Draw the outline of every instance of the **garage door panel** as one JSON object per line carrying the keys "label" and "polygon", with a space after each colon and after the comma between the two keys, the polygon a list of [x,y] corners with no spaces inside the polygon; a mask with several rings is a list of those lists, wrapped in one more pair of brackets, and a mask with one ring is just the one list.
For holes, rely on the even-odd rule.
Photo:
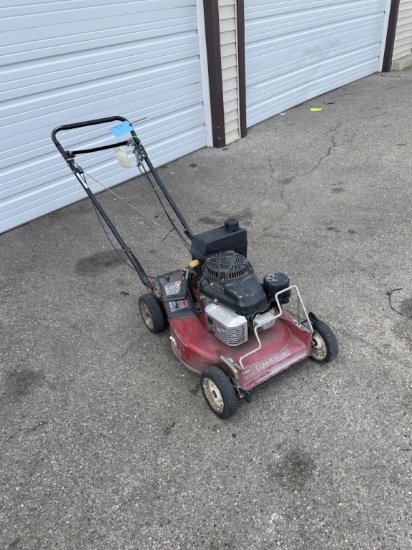
{"label": "garage door panel", "polygon": [[338,23],[329,26],[325,28],[320,32],[318,28],[314,28],[306,29],[299,33],[293,32],[285,36],[270,27],[268,31],[261,32],[261,36],[260,41],[252,42],[248,43],[247,52],[250,58],[256,57],[258,62],[261,55],[263,55],[267,52],[276,52],[280,49],[287,47],[294,46],[301,49],[311,48],[314,40],[323,44],[323,48],[319,50],[327,54],[330,44],[346,44],[350,46],[348,40],[355,36],[355,41],[367,37],[374,43],[376,43],[378,34],[382,27],[382,22],[380,14],[375,15],[365,18],[361,21],[355,21],[349,25],[345,22]]}
{"label": "garage door panel", "polygon": [[329,74],[324,79],[320,79],[311,86],[310,93],[307,94],[307,99],[315,97],[328,92],[331,89],[335,89],[344,85],[351,81],[351,75],[353,75],[353,80],[363,78],[371,74],[375,71],[375,65],[373,61],[369,60],[363,62],[359,62],[356,67],[356,71],[355,73],[352,66],[343,71],[342,69],[335,73]]}
{"label": "garage door panel", "polygon": [[[345,64],[341,59],[315,68],[306,67],[282,77],[272,82],[272,86],[264,86],[258,87],[253,90],[253,98],[258,102],[271,99],[275,105],[278,96],[295,94],[300,97],[304,98],[303,101],[316,96],[312,95],[314,90],[322,89],[322,94],[329,78],[335,82],[341,74],[344,78],[352,67],[353,58],[350,55]],[[363,52],[363,55],[359,54],[356,58],[357,65],[365,67],[371,65],[367,52]],[[316,73],[312,74],[315,69]]]}
{"label": "garage door panel", "polygon": [[[152,1],[124,2],[120,5],[118,10],[113,10],[113,4],[95,3],[91,4],[86,2],[83,8],[75,7],[75,1],[66,2],[66,9],[55,10],[54,8],[58,3],[51,6],[43,5],[47,9],[41,10],[41,5],[32,6],[32,12],[28,15],[26,6],[16,7],[12,10],[6,8],[0,9],[0,15],[8,32],[15,32],[18,38],[29,29],[34,30],[32,37],[37,38],[43,38],[41,32],[47,27],[50,37],[58,36],[59,31],[63,37],[74,25],[77,32],[92,32],[101,28],[105,24],[104,19],[110,19],[113,29],[119,24],[123,27],[127,27],[132,16],[138,18],[139,24],[155,26],[164,21],[167,25],[174,19],[181,19],[191,15],[196,16],[196,12],[193,8],[193,2],[182,6],[182,2],[158,2]],[[189,6],[191,13],[187,14]]]}
{"label": "garage door panel", "polygon": [[[104,47],[135,42],[137,37],[139,41],[168,36],[193,31],[196,27],[196,15],[195,2],[191,0],[191,5],[183,9],[173,11],[169,9],[141,14],[137,13],[135,17],[131,16],[116,16],[117,10],[112,6],[113,17],[103,19],[100,15],[100,10],[96,6],[94,15],[90,20],[69,24],[65,21],[59,25],[48,25],[49,14],[42,14],[42,22],[39,27],[33,27],[31,22],[32,17],[27,18],[22,15],[16,18],[27,26],[19,30],[9,31],[14,18],[3,19],[0,12],[0,45],[2,49],[2,64],[6,65],[14,63],[76,53]],[[145,4],[141,1],[134,3],[138,10]],[[35,49],[30,47],[35,41]]]}
{"label": "garage door panel", "polygon": [[321,34],[317,28],[306,29],[304,32],[290,34],[286,36],[276,33],[271,29],[261,34],[263,38],[259,41],[249,43],[247,48],[249,56],[254,57],[258,63],[260,58],[267,53],[273,54],[286,47],[294,47],[302,49],[310,49],[314,41],[322,43],[322,41],[327,41],[320,50],[327,54],[329,44],[344,44],[351,45],[347,35],[355,36],[355,40],[361,40],[366,37],[376,39],[376,34],[381,26],[381,19],[379,15],[375,15],[361,21],[355,21],[348,26],[345,21],[323,29]]}
{"label": "garage door panel", "polygon": [[309,99],[321,95],[346,84],[353,75],[353,80],[360,79],[370,75],[373,70],[373,64],[369,63],[358,66],[355,73],[352,68],[348,71],[341,72],[335,75],[328,75],[326,82],[318,82],[312,85],[309,91],[307,85],[296,89],[291,93],[285,93],[273,98],[260,102],[258,106],[254,107],[251,115],[257,123],[267,119],[267,111],[276,109],[279,113],[292,108],[302,102],[302,97]]}
{"label": "garage door panel", "polygon": [[[316,75],[316,79],[312,79],[310,69],[303,69],[297,72],[293,75],[289,75],[281,79],[271,87],[272,92],[270,94],[267,89],[263,87],[255,91],[255,97],[257,101],[262,102],[269,100],[275,104],[278,98],[287,97],[304,98],[304,102],[314,96],[310,94],[315,90],[322,89],[322,94],[329,78],[334,82],[339,79],[340,73],[344,78],[351,69],[351,64],[346,69],[339,65],[339,70],[333,71],[333,67],[328,66],[324,68],[323,73],[319,70]],[[359,58],[358,63],[362,67],[362,73],[364,69],[371,66],[371,62],[366,57],[363,61]]]}
{"label": "garage door panel", "polygon": [[256,22],[256,28],[253,34],[251,28],[250,45],[256,42],[260,42],[266,40],[271,41],[274,37],[279,38],[285,37],[289,40],[299,40],[300,37],[305,38],[306,33],[315,34],[326,32],[329,30],[339,32],[340,28],[344,27],[353,28],[360,27],[362,28],[368,25],[370,21],[381,21],[381,14],[372,13],[362,16],[362,18],[356,17],[346,19],[330,18],[323,18],[314,17],[310,24],[306,23],[304,25],[300,25],[296,22],[292,20],[283,22],[275,22],[263,30]]}
{"label": "garage door panel", "polygon": [[168,64],[185,60],[190,56],[195,57],[198,53],[197,35],[193,33],[188,33],[174,39],[158,41],[152,40],[140,47],[136,46],[131,46],[116,48],[105,48],[101,51],[85,55],[65,56],[64,60],[59,57],[55,59],[40,62],[22,63],[2,72],[2,101],[24,97],[48,91],[52,87],[56,90],[90,81],[90,74],[95,79],[112,78],[135,71],[149,69],[155,66]]}
{"label": "garage door panel", "polygon": [[[67,177],[64,183],[59,182],[53,183],[43,187],[42,189],[34,188],[31,192],[19,194],[4,201],[0,205],[0,216],[5,215],[9,218],[24,215],[26,211],[41,209],[52,202],[56,200],[64,199],[65,194],[69,195],[73,192],[80,198],[84,195],[84,191],[79,193],[75,192],[75,186]],[[45,213],[50,210],[45,208]]]}
{"label": "garage door panel", "polygon": [[54,125],[58,125],[75,120],[88,119],[93,113],[93,119],[96,113],[102,113],[116,105],[116,115],[120,111],[124,111],[127,104],[134,105],[134,118],[144,117],[144,111],[139,106],[147,102],[156,96],[161,97],[172,93],[175,100],[169,112],[185,105],[183,97],[178,94],[181,89],[188,89],[193,92],[201,93],[201,85],[199,81],[200,76],[189,70],[185,73],[175,76],[169,80],[169,90],[156,95],[156,88],[162,84],[162,78],[153,79],[153,89],[150,85],[140,86],[137,94],[138,83],[138,78],[127,85],[122,85],[122,93],[114,93],[112,89],[107,89],[103,85],[99,87],[99,92],[93,87],[89,87],[87,96],[83,89],[79,97],[75,97],[74,90],[72,94],[66,94],[53,98],[49,96],[36,102],[28,101],[10,107],[11,114],[7,115],[7,109],[0,109],[0,115],[3,121],[4,134],[10,138],[16,136],[20,142],[28,127],[28,118],[35,122],[34,133],[37,137],[50,138],[50,130]]}
{"label": "garage door panel", "polygon": [[[33,5],[33,0],[26,3],[18,1],[20,5],[0,8],[0,15],[6,20],[8,28],[15,30],[23,28],[40,27],[45,24],[45,14],[47,17],[47,25],[67,24],[96,18],[96,9],[100,18],[113,18],[113,0],[70,0],[70,2],[42,1],[40,5]],[[153,12],[157,11],[157,20],[168,20],[176,13],[180,14],[189,7],[193,6],[192,1],[172,0],[165,1],[159,0],[141,0],[137,2],[122,2],[118,11],[125,15],[138,15],[142,21],[151,22]],[[30,18],[29,25],[24,19]]]}
{"label": "garage door panel", "polygon": [[245,16],[249,23],[253,25],[253,21],[272,18],[277,19],[280,17],[293,18],[297,18],[301,25],[305,25],[309,17],[315,14],[321,15],[326,14],[332,17],[339,17],[341,20],[347,13],[356,13],[360,16],[370,10],[376,13],[376,0],[326,0],[299,0],[287,0],[281,1],[277,0],[273,1],[267,0],[246,0],[245,5]]}
{"label": "garage door panel", "polygon": [[298,82],[302,82],[314,81],[320,75],[327,75],[328,71],[335,72],[335,68],[345,70],[353,65],[353,62],[362,62],[373,57],[374,50],[374,46],[364,46],[358,48],[356,54],[351,51],[347,51],[339,55],[330,57],[321,61],[311,56],[293,60],[285,57],[276,69],[270,73],[264,71],[257,73],[255,78],[251,81],[249,89],[251,99],[257,90],[266,90],[270,95],[270,87],[280,84],[285,87],[285,91],[289,88],[294,88],[294,77],[298,74]]}
{"label": "garage door panel", "polygon": [[[6,217],[11,228],[23,222],[20,220],[28,216],[30,220],[87,197],[85,193],[73,177],[67,175],[39,188],[33,189],[30,193],[25,192],[0,203],[0,218]],[[159,159],[159,164],[164,164],[193,151],[193,147],[199,148],[203,147],[204,137],[203,132],[197,128],[185,134],[179,134],[155,145],[152,149],[152,156]],[[123,174],[120,178],[116,161],[111,161],[112,170],[107,170],[107,166],[101,167],[95,172],[95,176],[105,185],[110,187],[135,176],[135,171],[124,170]],[[98,192],[103,189],[91,180],[91,190]]]}
{"label": "garage door panel", "polygon": [[[7,145],[0,150],[0,232],[83,197],[84,193],[69,173],[61,157],[56,152],[49,136],[53,127],[77,121],[119,115],[135,120],[147,118],[137,124],[137,130],[155,165],[163,164],[206,145],[203,92],[195,0],[146,0],[116,4],[112,2],[93,0],[72,0],[72,2],[32,4],[23,1],[8,10],[0,9],[0,17],[5,29],[1,36],[3,46],[0,73],[0,90],[5,98],[0,107],[4,133],[7,137]],[[112,151],[81,158],[81,164],[88,170],[93,169],[107,187],[115,185],[136,174],[120,169]],[[103,143],[106,138],[100,138],[97,130],[86,128],[76,140],[72,137],[66,142],[82,146],[91,144],[94,138]],[[112,142],[113,137],[107,128],[107,134]]]}
{"label": "garage door panel", "polygon": [[[24,132],[24,124],[21,125],[21,132],[8,140],[10,149],[2,151],[1,172],[0,185],[6,185],[13,179],[19,177],[24,178],[24,174],[29,170],[35,169],[41,159],[45,159],[46,164],[53,161],[51,155],[55,156],[54,147],[49,136],[53,127],[75,120],[71,118],[64,120],[56,114],[56,124],[47,125],[41,129],[28,132],[25,138],[28,145],[22,144],[22,136]],[[192,104],[185,103],[185,108],[173,111],[173,117],[165,116],[157,117],[147,112],[149,119],[135,123],[138,135],[144,136],[144,144],[151,154],[152,145],[169,137],[169,135],[181,134],[183,130],[188,130],[199,126],[199,118],[203,116],[203,107],[198,105],[193,97]],[[99,139],[99,132],[85,132],[77,139],[69,139],[68,135],[62,138],[66,146],[86,147],[92,144],[103,144],[103,139]],[[138,119],[145,116],[144,111],[126,111],[121,115],[133,120],[133,116]],[[45,137],[31,146],[30,137],[36,138],[40,133]],[[60,162],[62,168],[67,169],[61,161],[61,157],[57,157],[54,162]],[[96,118],[101,118],[105,113],[96,112]],[[87,120],[87,115],[83,117],[77,117],[76,120]],[[14,155],[7,155],[8,151],[12,151]],[[115,111],[110,115],[117,115]],[[16,143],[16,149],[12,148]],[[200,130],[205,132],[201,126]],[[7,128],[3,128],[6,133]]]}
{"label": "garage door panel", "polygon": [[[48,147],[50,153],[34,161],[30,160],[12,165],[7,169],[3,170],[0,185],[0,200],[15,196],[26,191],[47,185],[50,181],[50,163],[54,162],[53,182],[62,178],[67,179],[68,175],[67,168],[61,159],[60,155],[56,154],[52,148]],[[167,130],[162,132],[162,138],[159,140],[158,128],[152,128],[152,145],[147,147],[152,158],[158,158],[166,162],[170,161],[180,144],[183,151],[182,155],[187,154],[188,148],[195,143],[202,147],[203,133],[196,123],[200,114],[194,110],[192,116],[180,115],[168,125],[166,120],[163,125]],[[85,170],[90,170],[95,177],[103,176],[110,177],[109,165],[113,168],[113,177],[119,174],[119,168],[112,151],[98,152],[92,155],[83,155],[79,161]],[[108,125],[106,134],[99,139],[83,142],[81,138],[61,139],[65,146],[70,148],[70,143],[76,144],[80,147],[96,144],[103,144],[116,141],[110,133]],[[141,134],[142,129],[141,125],[136,125],[137,133]],[[163,124],[158,120],[158,127]],[[123,173],[127,176],[127,170]]]}
{"label": "garage door panel", "polygon": [[[25,52],[32,42],[27,40],[27,32],[22,31],[10,32],[3,31],[0,35],[0,46],[4,56],[4,61],[10,63],[25,61],[30,57],[35,59],[68,53],[82,51],[87,44],[93,41],[95,47],[101,47],[112,44],[127,43],[136,38],[136,34],[143,40],[154,38],[162,34],[162,23],[129,26],[130,18],[115,18],[110,22],[114,25],[113,29],[127,28],[127,36],[122,38],[113,37],[114,30],[110,31],[101,31],[97,26],[95,32],[91,32],[87,21],[77,26],[74,34],[68,36],[65,25],[54,27],[30,30],[30,35],[34,35],[33,40],[36,44],[37,55],[31,56]],[[176,20],[173,29],[173,34],[192,30],[195,21],[193,17],[180,21]],[[80,38],[77,33],[81,33]],[[61,44],[64,39],[65,43]]]}
{"label": "garage door panel", "polygon": [[[27,131],[27,123],[23,121],[17,125],[11,124],[6,130],[14,131],[14,135],[9,136],[7,141],[9,147],[0,151],[1,168],[14,165],[31,158],[37,158],[45,152],[54,152],[54,147],[51,143],[50,134],[53,127],[72,122],[77,113],[76,121],[90,119],[88,108],[81,117],[77,108],[71,114],[66,112],[58,112],[49,117],[43,117],[43,126],[31,131]],[[199,108],[199,117],[203,108],[198,104],[200,88],[191,87],[192,92],[181,96],[179,88],[169,94],[166,92],[153,94],[153,101],[157,104],[152,106],[142,103],[136,106],[136,94],[130,94],[130,102],[124,102],[122,106],[122,113],[117,108],[117,112],[112,111],[111,114],[120,114],[131,120],[139,120],[136,126],[138,133],[145,136],[145,145],[150,149],[152,143],[161,138],[160,134],[154,135],[150,130],[154,122],[162,126],[164,116],[175,111],[180,104],[180,116],[184,117],[184,109],[191,110],[195,105]],[[81,143],[85,143],[99,135],[99,131],[86,128],[82,134]],[[99,118],[106,116],[107,112],[95,110],[94,117]],[[30,143],[30,156],[27,152],[27,143]],[[26,142],[22,142],[22,134],[25,134]],[[149,135],[146,140],[146,131]],[[2,172],[0,168],[0,177]]]}
{"label": "garage door panel", "polygon": [[[113,6],[113,0],[70,0],[70,2],[51,0],[42,0],[40,5],[34,4],[33,0],[19,0],[18,5],[14,6],[0,7],[0,15],[4,18],[9,17],[26,16],[31,16],[41,14],[45,14],[49,15],[52,10],[55,14],[75,10],[80,11],[84,9],[88,10],[97,8],[99,9],[108,6]],[[160,10],[164,9],[165,5],[164,0],[139,0],[140,5],[139,8],[140,12]],[[180,8],[191,7],[194,3],[190,0],[169,0],[166,5],[170,8]]]}
{"label": "garage door panel", "polygon": [[[360,20],[376,16],[376,3],[371,4],[361,9],[363,3],[353,9],[348,9],[332,10],[324,8],[312,12],[305,10],[305,16],[303,19],[301,13],[287,14],[281,15],[277,17],[269,17],[264,23],[279,35],[292,34],[298,34],[307,30],[340,24],[344,22],[348,23],[352,22],[356,24]],[[262,19],[257,19],[250,23],[248,30],[250,33],[250,40],[260,40],[262,31]]]}
{"label": "garage door panel", "polygon": [[375,52],[375,46],[370,44],[370,40],[367,34],[362,40],[356,40],[356,37],[352,36],[352,32],[347,32],[342,35],[344,38],[343,42],[336,43],[333,36],[326,51],[323,48],[324,43],[322,39],[314,40],[303,50],[301,45],[279,48],[276,56],[277,62],[275,68],[271,64],[275,50],[269,52],[265,52],[254,65],[250,73],[248,83],[252,90],[254,85],[271,78],[274,78],[290,71],[295,71],[302,67],[306,67],[310,65],[316,66],[320,63],[325,63],[332,59],[342,58],[346,54],[351,55],[353,51],[353,46],[356,45],[356,51],[366,50],[373,55]]}
{"label": "garage door panel", "polygon": [[245,0],[246,90],[247,122],[249,126],[318,95],[379,70],[386,0],[335,1],[327,2],[322,1],[302,2],[287,0],[274,2]]}
{"label": "garage door panel", "polygon": [[[30,190],[33,186],[33,180],[37,186],[41,186],[50,181],[50,163],[54,161],[57,165],[54,171],[54,179],[67,175],[67,168],[58,155],[57,156],[49,146],[50,153],[34,160],[32,159],[25,161],[21,159],[2,171],[2,182],[0,182],[0,200],[5,199],[19,193]],[[135,125],[139,135],[143,130],[146,136],[145,143],[150,155],[156,157],[159,152],[149,144],[159,142],[159,135],[163,136],[158,145],[165,148],[171,138],[176,138],[176,127],[181,140],[185,138],[186,133],[192,135],[193,130],[197,129],[199,117],[202,113],[200,108],[196,106],[190,111],[178,112],[168,117],[154,121],[144,128],[139,124]],[[101,173],[108,176],[107,167],[104,163],[107,157],[119,173],[118,165],[114,160],[114,153],[96,153],[92,155],[82,157],[80,161],[82,167],[90,169],[95,174]],[[67,139],[65,135],[62,141],[66,148],[86,148],[92,145],[101,145],[116,141],[107,129],[107,136],[101,137],[95,131],[96,140],[91,137],[85,142],[83,135],[77,138]],[[112,125],[106,125],[108,129]]]}
{"label": "garage door panel", "polygon": [[196,58],[190,60],[169,64],[149,70],[115,77],[109,77],[97,80],[92,80],[78,85],[55,90],[50,90],[44,93],[3,102],[0,107],[0,115],[5,122],[11,122],[15,123],[26,120],[31,117],[38,119],[50,113],[52,105],[65,111],[77,106],[98,105],[98,103],[114,97],[124,97],[129,93],[142,99],[152,96],[157,87],[164,86],[167,81],[167,90],[184,88],[200,83],[201,77]]}
{"label": "garage door panel", "polygon": [[[160,25],[150,32],[147,26],[133,27],[128,26],[128,30],[120,35],[114,35],[112,30],[97,31],[91,34],[84,33],[80,36],[76,34],[64,37],[66,42],[63,45],[61,38],[37,40],[37,49],[33,51],[28,50],[27,43],[14,44],[9,46],[2,46],[2,60],[6,66],[16,63],[24,63],[28,61],[35,61],[41,59],[47,59],[56,56],[61,56],[63,62],[67,55],[80,54],[85,51],[90,47],[90,42],[93,41],[93,48],[109,48],[113,45],[118,47],[125,46],[135,41],[137,35],[142,40],[150,40],[162,35],[162,29]],[[173,30],[173,34],[192,32],[194,23],[191,17],[186,24],[177,23]],[[10,33],[9,40],[16,36],[12,33]]]}

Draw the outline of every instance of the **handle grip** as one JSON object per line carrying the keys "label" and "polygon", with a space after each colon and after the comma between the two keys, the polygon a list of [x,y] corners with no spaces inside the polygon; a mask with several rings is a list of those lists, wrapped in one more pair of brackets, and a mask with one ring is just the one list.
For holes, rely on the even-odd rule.
{"label": "handle grip", "polygon": [[[125,118],[121,116],[114,116],[112,117],[107,117],[99,119],[95,119],[71,124],[62,125],[53,129],[51,136],[52,140],[56,147],[62,155],[65,160],[67,160],[72,156],[69,152],[65,150],[60,142],[57,138],[57,133],[74,129],[103,124],[116,121],[127,122],[132,126],[130,122]],[[81,151],[81,153],[93,152],[96,151],[119,146],[119,143],[117,143],[112,145],[99,147],[100,148],[86,149]],[[134,138],[135,137],[134,130],[133,130]]]}

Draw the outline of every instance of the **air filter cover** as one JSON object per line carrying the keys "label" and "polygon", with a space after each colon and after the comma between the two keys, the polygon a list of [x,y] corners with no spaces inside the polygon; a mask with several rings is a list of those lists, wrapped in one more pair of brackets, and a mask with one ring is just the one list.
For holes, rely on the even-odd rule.
{"label": "air filter cover", "polygon": [[[289,287],[290,283],[289,277],[285,274],[280,272],[274,272],[265,276],[264,281],[264,289],[268,298],[271,302],[275,302],[275,295],[279,292]],[[279,301],[282,305],[288,303],[291,295],[291,291],[290,290],[279,296]]]}

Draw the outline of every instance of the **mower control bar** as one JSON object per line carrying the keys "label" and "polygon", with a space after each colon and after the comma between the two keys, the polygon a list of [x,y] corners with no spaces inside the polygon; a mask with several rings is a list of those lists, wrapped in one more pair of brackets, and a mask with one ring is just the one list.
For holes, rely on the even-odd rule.
{"label": "mower control bar", "polygon": [[[66,161],[70,158],[77,154],[91,153],[96,151],[103,150],[125,145],[127,141],[107,145],[99,147],[75,151],[69,151],[65,150],[57,138],[57,133],[74,129],[97,125],[118,121],[125,122],[129,122],[126,118],[119,116],[114,117],[109,117],[64,125],[58,127],[53,130],[51,136],[55,145]],[[133,129],[131,133],[134,138],[138,139]]]}
{"label": "mower control bar", "polygon": [[185,234],[192,240],[194,235],[188,224],[164,184],[151,162],[142,144],[129,120],[121,116],[115,116],[64,125],[58,127],[53,130],[51,136],[55,145],[74,173],[78,172],[78,168],[74,167],[73,159],[75,155],[85,154],[117,147],[128,144],[128,140],[93,148],[77,150],[65,150],[57,138],[57,133],[74,129],[103,124],[117,121],[126,122],[130,125],[130,133],[134,142],[155,180],[169,204],[178,218],[184,229]]}
{"label": "mower control bar", "polygon": [[126,145],[130,142],[127,141],[122,141],[124,142],[118,142],[114,144],[111,144],[98,147],[80,150],[69,150],[68,153],[69,153],[71,157],[73,157],[80,154],[85,154],[103,150],[111,149],[115,147],[119,147],[125,145]]}
{"label": "mower control bar", "polygon": [[135,146],[135,151],[139,158],[146,163],[158,186],[171,207],[178,218],[184,229],[185,234],[192,240],[194,235],[151,162],[131,123],[125,118],[121,116],[110,117],[63,125],[56,128],[52,131],[51,138],[56,147],[83,188],[121,246],[138,274],[144,285],[150,288],[150,282],[142,266],[120,235],[103,208],[87,184],[85,175],[82,168],[73,161],[76,155],[91,153],[114,148],[124,145],[130,144],[131,140],[126,140],[96,147],[92,147],[87,149],[71,150],[66,150],[57,138],[58,133],[75,129],[115,122],[126,122],[129,126],[128,131],[132,135],[132,142]]}

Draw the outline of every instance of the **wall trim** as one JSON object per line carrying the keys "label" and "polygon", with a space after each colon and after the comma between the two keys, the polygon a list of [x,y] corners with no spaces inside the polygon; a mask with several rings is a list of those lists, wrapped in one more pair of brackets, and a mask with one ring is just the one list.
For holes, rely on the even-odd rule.
{"label": "wall trim", "polygon": [[207,146],[213,146],[212,130],[211,107],[208,68],[208,61],[206,41],[205,28],[204,11],[203,0],[196,0],[196,6],[198,26],[199,47],[202,85],[205,121],[206,142]]}
{"label": "wall trim", "polygon": [[246,110],[246,83],[245,60],[245,21],[244,0],[236,0],[237,20],[237,40],[238,62],[238,83],[239,105],[240,131],[240,136],[241,138],[245,137],[247,133]]}
{"label": "wall trim", "polygon": [[204,0],[204,14],[205,28],[206,46],[208,61],[209,91],[211,112],[212,138],[213,146],[219,148],[225,146],[225,128],[223,98],[222,69],[221,62],[220,39],[219,9],[218,0]]}

